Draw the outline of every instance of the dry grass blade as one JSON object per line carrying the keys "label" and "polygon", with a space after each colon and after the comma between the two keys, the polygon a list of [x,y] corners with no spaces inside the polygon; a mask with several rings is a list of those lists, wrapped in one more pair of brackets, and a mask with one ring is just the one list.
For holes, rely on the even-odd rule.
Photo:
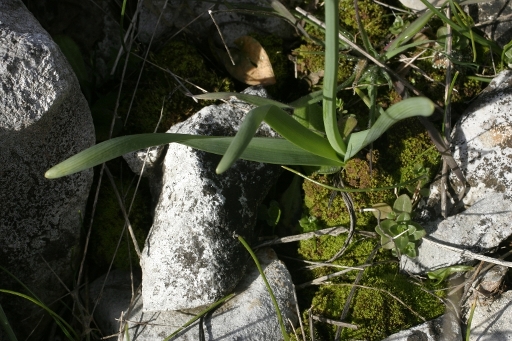
{"label": "dry grass blade", "polygon": [[[342,321],[347,317],[349,310],[350,305],[353,298],[358,284],[361,280],[364,273],[364,270],[360,270],[354,282],[350,292],[345,303],[342,313],[340,317],[340,321]],[[376,255],[378,250],[380,249],[380,245],[377,245],[372,251],[365,261],[368,263],[370,263]],[[335,338],[335,341],[339,341],[340,339],[342,327],[337,327]]]}
{"label": "dry grass blade", "polygon": [[355,268],[351,268],[340,271],[327,275],[319,277],[313,280],[296,286],[297,289],[301,289],[310,286],[315,285],[319,285],[326,281],[340,276],[351,271],[353,271],[357,270],[361,272],[364,271],[364,268],[373,265],[371,264],[367,264],[360,266],[360,268],[359,269]]}
{"label": "dry grass blade", "polygon": [[356,325],[351,324],[326,318],[321,316],[312,315],[312,319],[317,321],[334,325],[345,328],[353,329],[354,330],[358,329],[358,326]]}
{"label": "dry grass blade", "polygon": [[501,265],[507,267],[512,268],[512,262],[500,260],[495,258],[490,257],[474,253],[468,250],[447,245],[440,242],[434,240],[429,237],[423,237],[423,240],[441,247],[458,253],[465,257],[466,257],[483,261],[494,264]]}
{"label": "dry grass blade", "polygon": [[[350,232],[350,230],[344,227],[340,226],[335,226],[311,232],[304,233],[275,239],[265,242],[256,246],[255,248],[260,248],[265,246],[269,246],[279,244],[294,242],[308,239],[319,236],[327,236],[325,235],[336,236]],[[355,231],[355,233],[371,238],[375,238],[377,235],[376,233],[367,231]]]}

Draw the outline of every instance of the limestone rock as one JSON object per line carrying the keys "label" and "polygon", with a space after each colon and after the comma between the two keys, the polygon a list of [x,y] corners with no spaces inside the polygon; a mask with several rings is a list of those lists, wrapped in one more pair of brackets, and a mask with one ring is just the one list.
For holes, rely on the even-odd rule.
{"label": "limestone rock", "polygon": [[[235,39],[250,32],[258,31],[262,33],[278,34],[281,38],[290,38],[295,31],[291,25],[281,18],[275,16],[261,15],[255,13],[243,12],[235,10],[231,11],[223,4],[212,5],[211,1],[197,0],[156,0],[151,2],[145,2],[140,10],[140,17],[138,29],[140,42],[148,43],[152,38],[156,41],[165,37],[170,33],[183,28],[194,33],[195,37],[206,38],[218,34],[211,18],[208,14],[208,10],[211,9],[216,22],[221,27],[221,31],[228,45]],[[237,6],[249,6],[271,9],[268,2],[264,0],[241,0],[236,2]]]}
{"label": "limestone rock", "polygon": [[[163,165],[162,189],[155,211],[154,222],[147,239],[142,254],[143,286],[142,293],[145,311],[188,309],[210,304],[231,292],[244,274],[246,250],[233,235],[238,234],[251,241],[258,207],[280,172],[277,166],[239,160],[227,171],[219,176],[214,171],[221,157],[174,143],[169,145]],[[185,121],[172,127],[169,132],[188,134],[230,136],[235,134],[249,106],[241,101],[232,101],[226,104],[206,107]],[[266,125],[262,125],[257,134],[272,137],[276,134]],[[251,90],[253,94],[265,94],[263,87],[258,90]]]}
{"label": "limestone rock", "polygon": [[460,326],[453,313],[448,313],[431,321],[428,321],[422,324],[394,334],[381,341],[462,341],[462,335]]}
{"label": "limestone rock", "polygon": [[[401,0],[399,1],[403,4],[402,5],[415,11],[423,11],[428,8],[419,0]],[[437,7],[440,7],[443,3],[443,1],[439,0],[428,0],[431,4]]]}
{"label": "limestone rock", "polygon": [[[512,169],[510,165],[512,158],[512,71],[505,71],[497,76],[467,110],[455,127],[452,133],[452,141],[454,145],[454,157],[466,177],[470,187],[463,200],[466,210],[442,221],[438,219],[425,225],[429,237],[439,242],[481,253],[491,251],[512,234],[512,227],[509,223],[512,219]],[[419,247],[419,256],[413,260],[403,256],[401,263],[402,269],[414,273],[418,273],[471,260],[452,251],[448,251],[424,240]],[[432,190],[430,201],[434,207],[432,211],[439,212],[437,200],[438,190]],[[463,190],[453,175],[451,181],[457,190]]]}
{"label": "limestone rock", "polygon": [[497,298],[490,300],[479,300],[475,309],[471,325],[469,341],[508,341],[512,340],[512,325],[510,322],[512,319],[512,291],[508,291],[497,297]]}
{"label": "limestone rock", "polygon": [[[88,107],[71,68],[57,46],[19,0],[5,0],[0,2],[0,117],[0,264],[12,273],[27,286],[46,304],[56,301],[67,292],[58,279],[69,285],[74,272],[74,260],[79,251],[81,215],[84,211],[93,173],[89,170],[57,180],[44,179],[45,170],[88,147],[94,143],[94,130]],[[41,309],[24,299],[2,294],[0,301],[9,319],[23,340],[41,318]],[[0,276],[0,288],[23,292],[25,290],[13,279],[3,272]]]}
{"label": "limestone rock", "polygon": [[512,39],[512,21],[509,19],[512,14],[512,8],[508,0],[495,0],[491,1],[484,1],[469,6],[469,13],[473,18],[475,25],[478,25],[479,29],[483,31],[489,39],[497,42],[502,47]]}
{"label": "limestone rock", "polygon": [[[266,340],[270,341],[283,339],[277,320],[275,310],[263,280],[251,259],[248,269],[247,274],[238,285],[235,290],[237,295],[203,318],[203,328],[206,340],[232,340],[257,341]],[[129,309],[131,292],[129,274],[112,273],[107,281],[102,295],[95,313],[95,319],[101,328],[104,335],[112,335],[119,331],[119,318],[123,310],[124,321],[127,321],[130,340],[139,341],[147,341],[160,340],[166,338],[195,316],[197,312],[169,311],[145,312],[142,296],[138,295]],[[295,310],[294,288],[291,277],[283,263],[278,260],[271,248],[259,250],[256,254],[258,258],[275,296],[285,321],[289,319],[295,325],[298,320]],[[177,341],[194,341],[199,340],[199,320],[171,339]],[[91,296],[94,300],[99,295],[99,289],[104,283],[104,276],[91,284]]]}

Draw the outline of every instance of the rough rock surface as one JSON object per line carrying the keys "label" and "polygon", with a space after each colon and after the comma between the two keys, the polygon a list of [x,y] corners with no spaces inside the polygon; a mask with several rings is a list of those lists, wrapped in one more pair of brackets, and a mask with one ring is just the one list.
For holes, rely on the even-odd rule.
{"label": "rough rock surface", "polygon": [[[88,107],[71,68],[57,46],[19,0],[2,0],[0,4],[0,210],[0,264],[12,273],[27,286],[46,304],[50,304],[67,292],[59,281],[70,284],[74,269],[74,257],[78,251],[81,221],[80,213],[84,211],[92,176],[91,170],[56,180],[45,180],[44,173],[50,167],[94,143],[94,130]],[[0,302],[22,339],[30,332],[40,319],[40,309],[26,300],[2,293]],[[2,271],[0,275],[0,288],[24,292],[20,285]]]}
{"label": "rough rock surface", "polygon": [[[277,320],[275,310],[263,280],[253,262],[248,268],[247,274],[235,289],[236,296],[222,305],[204,318],[203,325],[205,340],[211,341],[216,340],[273,341],[283,339]],[[163,340],[195,316],[196,313],[179,311],[144,312],[142,296],[137,296],[129,312],[127,308],[130,303],[131,290],[129,274],[112,273],[106,283],[104,291],[95,313],[95,320],[99,322],[100,327],[104,335],[112,335],[119,331],[119,318],[123,310],[124,320],[128,322],[130,340],[139,341]],[[291,320],[295,325],[298,321],[295,309],[294,289],[291,277],[283,263],[278,260],[274,252],[269,248],[260,250],[256,253],[258,258],[275,296],[285,321]],[[190,327],[185,329],[172,340],[189,341],[199,340],[199,321],[195,321]],[[91,284],[91,299],[95,299],[99,293],[99,289],[103,284],[104,276]]]}
{"label": "rough rock surface", "polygon": [[407,330],[401,331],[390,336],[381,341],[462,341],[462,335],[460,326],[454,314],[449,313],[432,320],[411,328]]}
{"label": "rough rock surface", "polygon": [[[445,244],[481,253],[491,251],[512,234],[512,227],[509,223],[512,219],[512,168],[510,164],[512,156],[512,71],[505,71],[497,76],[467,110],[455,127],[452,134],[452,142],[454,146],[454,157],[466,177],[470,187],[463,200],[466,210],[443,221],[436,220],[425,225],[429,238]],[[419,248],[419,256],[412,260],[405,256],[402,257],[401,265],[404,270],[414,273],[418,273],[470,260],[455,252],[444,249],[435,244],[423,241]],[[430,201],[435,203],[439,195],[437,190],[432,190]],[[454,186],[458,191],[462,189],[452,175]],[[435,218],[440,209],[434,208],[435,214]]]}
{"label": "rough rock surface", "polygon": [[487,300],[478,299],[471,324],[470,341],[508,341],[512,340],[512,291],[507,291],[500,296]]}
{"label": "rough rock surface", "polygon": [[[251,242],[258,207],[280,172],[277,166],[239,160],[227,171],[219,176],[214,171],[221,157],[175,143],[169,145],[163,165],[163,186],[155,211],[154,222],[146,241],[141,260],[143,275],[143,286],[144,310],[167,310],[188,309],[213,303],[232,291],[244,274],[246,252],[238,240],[232,236],[236,233]],[[232,101],[226,104],[206,107],[185,121],[173,126],[168,132],[188,134],[231,136],[235,134],[249,106],[241,101]],[[265,124],[257,132],[263,136],[276,136],[274,132]],[[265,95],[264,89],[250,90],[254,94]]]}
{"label": "rough rock surface", "polygon": [[512,14],[512,7],[509,0],[494,0],[492,1],[485,1],[469,6],[469,13],[480,30],[484,31],[487,37],[496,42],[502,47],[512,39],[512,21],[510,17]]}
{"label": "rough rock surface", "polygon": [[119,20],[120,8],[113,0],[95,0],[94,5],[80,0],[39,0],[26,2],[29,9],[44,28],[52,37],[64,35],[72,39],[79,47],[84,60],[94,60],[94,70],[89,70],[85,76],[89,82],[93,82],[93,73],[96,83],[102,83],[109,77],[112,66],[111,64],[121,46],[120,28],[116,20]]}
{"label": "rough rock surface", "polygon": [[[208,9],[212,10],[216,23],[220,26],[226,42],[230,44],[235,39],[252,31],[259,31],[263,33],[279,34],[283,38],[290,37],[295,31],[293,27],[284,20],[275,16],[260,15],[243,11],[229,11],[225,5],[221,4],[212,5],[211,1],[197,0],[157,0],[150,2],[145,2],[140,10],[140,17],[138,29],[140,42],[148,43],[154,34],[153,40],[158,40],[163,38],[179,29],[185,28],[197,37],[203,38],[211,36],[216,29],[211,18],[208,14]],[[240,0],[235,3],[241,7],[246,6],[272,9],[266,0]],[[161,11],[166,3],[165,11]]]}

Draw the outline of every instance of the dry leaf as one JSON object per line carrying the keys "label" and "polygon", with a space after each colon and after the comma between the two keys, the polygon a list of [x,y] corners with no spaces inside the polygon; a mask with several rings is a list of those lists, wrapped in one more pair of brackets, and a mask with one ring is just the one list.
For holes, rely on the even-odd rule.
{"label": "dry leaf", "polygon": [[215,48],[217,54],[223,63],[228,72],[236,79],[249,85],[261,85],[265,86],[275,84],[276,81],[270,60],[266,52],[257,40],[249,36],[243,36],[234,40],[235,47],[229,49],[235,64],[234,66],[225,49]]}

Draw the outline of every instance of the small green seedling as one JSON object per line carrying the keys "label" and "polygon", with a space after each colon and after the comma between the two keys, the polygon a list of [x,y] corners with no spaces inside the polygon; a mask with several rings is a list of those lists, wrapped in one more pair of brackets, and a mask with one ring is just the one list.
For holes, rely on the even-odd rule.
{"label": "small green seedling", "polygon": [[373,212],[376,217],[384,220],[379,222],[375,229],[381,238],[381,244],[384,249],[391,249],[393,255],[396,256],[403,254],[413,258],[417,256],[417,243],[426,233],[422,226],[417,223],[412,221],[412,202],[410,198],[406,193],[397,198],[392,208],[388,205],[381,203],[373,206]]}
{"label": "small green seedling", "polygon": [[273,228],[278,225],[279,222],[281,217],[281,210],[277,201],[274,200],[270,201],[268,208],[265,204],[261,204],[259,207],[258,214],[258,219],[266,222],[268,226],[269,226]]}
{"label": "small green seedling", "polygon": [[427,273],[428,278],[432,280],[437,280],[436,285],[441,283],[443,281],[450,275],[456,272],[460,272],[471,271],[474,269],[472,266],[460,265],[453,265],[455,266],[451,266],[438,269]]}

